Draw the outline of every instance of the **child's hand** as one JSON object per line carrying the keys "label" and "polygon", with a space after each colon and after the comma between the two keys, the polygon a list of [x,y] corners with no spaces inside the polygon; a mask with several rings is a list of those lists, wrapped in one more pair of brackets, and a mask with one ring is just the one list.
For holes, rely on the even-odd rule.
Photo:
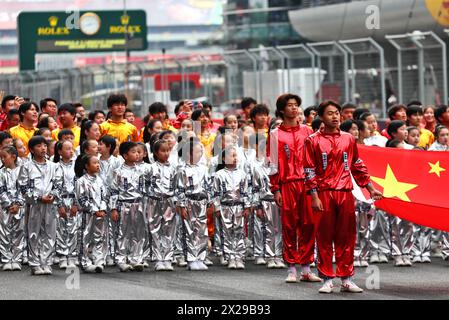
{"label": "child's hand", "polygon": [[75,205],[74,204],[71,208],[70,213],[71,213],[71,217],[75,217],[78,211],[78,207]]}
{"label": "child's hand", "polygon": [[186,220],[187,218],[188,220],[189,216],[186,208],[180,208],[180,212],[182,219]]}
{"label": "child's hand", "polygon": [[17,214],[20,208],[17,204],[14,204],[10,206],[8,210],[10,214],[14,215]]}
{"label": "child's hand", "polygon": [[260,208],[256,210],[256,214],[259,219],[264,220],[265,216],[264,215],[263,209]]}
{"label": "child's hand", "polygon": [[61,218],[67,219],[67,216],[65,207],[60,207],[59,209],[58,207],[58,212]]}
{"label": "child's hand", "polygon": [[119,219],[119,215],[117,210],[115,209],[114,208],[111,212],[111,219],[115,222],[117,222]]}
{"label": "child's hand", "polygon": [[94,214],[96,214],[96,216],[101,218],[105,217],[106,213],[105,211],[98,211]]}
{"label": "child's hand", "polygon": [[50,204],[54,202],[54,196],[50,195],[48,196],[47,194],[46,196],[42,196],[42,202],[46,204]]}

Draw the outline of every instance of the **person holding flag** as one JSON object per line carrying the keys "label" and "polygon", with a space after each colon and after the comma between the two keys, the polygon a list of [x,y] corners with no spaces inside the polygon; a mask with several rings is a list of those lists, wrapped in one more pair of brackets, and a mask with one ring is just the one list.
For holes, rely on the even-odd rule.
{"label": "person holding flag", "polygon": [[[359,157],[357,145],[355,139],[351,134],[339,131],[341,106],[334,101],[325,101],[318,106],[318,114],[323,121],[324,127],[309,137],[305,141],[304,170],[306,176],[305,189],[312,197],[312,208],[318,216],[317,220],[318,272],[325,281],[319,293],[332,293],[334,288],[332,279],[339,276],[342,280],[341,291],[357,293],[364,291],[350,279],[354,274],[354,249],[356,238],[356,219],[354,203],[354,198],[352,194],[353,185],[351,175],[359,186],[367,188],[372,199],[377,200],[382,199],[382,194],[373,187],[367,168]],[[333,269],[332,260],[334,251],[334,245],[337,268],[335,273]]]}

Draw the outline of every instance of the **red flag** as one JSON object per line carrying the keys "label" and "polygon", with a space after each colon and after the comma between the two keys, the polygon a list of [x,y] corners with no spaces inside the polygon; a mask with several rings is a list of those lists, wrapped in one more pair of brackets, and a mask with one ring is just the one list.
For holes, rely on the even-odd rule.
{"label": "red flag", "polygon": [[449,231],[449,152],[424,151],[374,147],[359,146],[360,157],[367,166],[375,187],[382,192],[385,198],[375,202],[376,207],[401,218],[425,226],[442,230]]}

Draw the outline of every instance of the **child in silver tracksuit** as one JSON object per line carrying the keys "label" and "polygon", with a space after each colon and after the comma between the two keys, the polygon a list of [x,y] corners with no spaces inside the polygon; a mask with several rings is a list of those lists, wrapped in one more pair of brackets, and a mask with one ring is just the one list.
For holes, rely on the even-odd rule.
{"label": "child in silver tracksuit", "polygon": [[105,258],[108,252],[108,227],[107,206],[106,198],[107,190],[103,180],[99,177],[100,167],[99,160],[94,156],[85,155],[81,159],[80,165],[76,169],[76,174],[78,178],[75,185],[75,192],[77,201],[82,218],[82,222],[80,227],[78,244],[80,265],[85,272],[102,272],[105,264]]}
{"label": "child in silver tracksuit", "polygon": [[56,239],[57,208],[61,205],[60,195],[62,190],[63,177],[61,167],[51,161],[46,160],[47,142],[42,136],[35,136],[29,140],[29,149],[34,159],[21,167],[18,179],[18,184],[22,193],[30,207],[27,229],[28,229],[28,245],[29,263],[32,275],[52,274],[51,267]]}
{"label": "child in silver tracksuit", "polygon": [[251,206],[247,193],[248,183],[247,174],[238,168],[237,151],[235,147],[231,147],[224,150],[222,156],[224,160],[224,164],[218,165],[217,172],[215,173],[213,186],[215,210],[218,217],[223,236],[223,254],[229,262],[228,269],[245,269],[244,263],[246,252],[244,225],[244,219],[248,216]]}
{"label": "child in silver tracksuit", "polygon": [[207,219],[206,213],[209,202],[208,190],[210,189],[210,180],[207,167],[200,163],[203,151],[200,141],[192,139],[183,145],[182,152],[182,158],[186,164],[179,167],[176,181],[177,207],[182,219],[181,224],[184,236],[183,245],[187,259],[189,270],[207,270],[208,268],[204,262],[207,255],[208,240]]}
{"label": "child in silver tracksuit", "polygon": [[111,218],[115,221],[119,217],[119,223],[116,256],[116,262],[121,272],[134,271],[143,271],[144,265],[143,265],[145,237],[146,229],[142,198],[143,186],[144,186],[143,179],[141,172],[135,165],[139,158],[138,148],[136,143],[132,142],[123,142],[120,146],[120,155],[124,158],[125,163],[115,170],[111,190],[110,204],[111,210]]}
{"label": "child in silver tracksuit", "polygon": [[175,208],[176,200],[175,196],[176,172],[176,168],[168,162],[170,151],[169,142],[162,140],[158,140],[153,144],[154,157],[156,161],[148,166],[144,174],[146,195],[148,199],[146,210],[152,242],[152,247],[153,255],[156,260],[155,271],[174,271],[172,266],[174,251],[174,244],[176,233],[176,213]]}
{"label": "child in silver tracksuit", "polygon": [[24,247],[24,231],[25,225],[24,204],[24,200],[17,187],[17,178],[21,167],[17,165],[19,159],[17,151],[13,146],[3,148],[0,152],[0,158],[3,165],[0,171],[0,203],[1,207],[0,214],[0,245],[1,261],[3,264],[3,271],[20,271],[23,251]]}
{"label": "child in silver tracksuit", "polygon": [[75,162],[73,159],[73,145],[71,141],[65,140],[57,143],[55,149],[54,162],[59,164],[63,174],[63,186],[61,196],[62,205],[58,209],[59,216],[57,222],[57,229],[56,252],[59,257],[59,265],[62,270],[68,267],[73,268],[76,266],[77,254],[77,241],[80,222],[75,194],[75,170],[74,172]]}

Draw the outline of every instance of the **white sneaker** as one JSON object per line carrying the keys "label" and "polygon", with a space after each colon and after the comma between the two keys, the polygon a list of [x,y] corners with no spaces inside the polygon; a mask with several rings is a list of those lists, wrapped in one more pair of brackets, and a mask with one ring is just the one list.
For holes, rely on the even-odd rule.
{"label": "white sneaker", "polygon": [[406,255],[402,256],[402,257],[404,265],[405,266],[412,266],[412,261],[411,261],[409,256],[407,255]]}
{"label": "white sneaker", "polygon": [[287,278],[285,280],[286,283],[294,283],[298,282],[297,278],[297,274],[292,272],[288,272]]}
{"label": "white sneaker", "polygon": [[422,256],[421,259],[422,263],[431,263],[431,258],[428,256]]}
{"label": "white sneaker", "polygon": [[236,261],[234,260],[230,260],[228,264],[228,269],[235,269],[237,268],[236,263]]}
{"label": "white sneaker", "polygon": [[388,258],[385,254],[382,253],[378,255],[379,261],[379,263],[389,263],[389,259]]}
{"label": "white sneaker", "polygon": [[74,258],[70,258],[68,261],[68,263],[67,268],[73,269],[71,268],[76,268],[76,259]]}
{"label": "white sneaker", "polygon": [[43,274],[46,275],[51,275],[52,273],[52,268],[49,266],[45,266],[41,269],[43,270]]}
{"label": "white sneaker", "polygon": [[203,263],[207,266],[212,266],[213,264],[213,262],[207,257],[206,257]]}
{"label": "white sneaker", "polygon": [[265,259],[262,257],[257,257],[255,260],[255,265],[265,265],[266,263]]}
{"label": "white sneaker", "polygon": [[313,261],[310,265],[311,268],[315,268],[316,266],[315,261]]}
{"label": "white sneaker", "polygon": [[122,272],[126,272],[130,271],[131,267],[129,264],[123,263],[124,264],[119,264],[118,266],[120,271]]}
{"label": "white sneaker", "polygon": [[274,259],[269,259],[267,263],[267,268],[269,269],[273,269],[277,268],[277,267],[276,263]]}
{"label": "white sneaker", "polygon": [[208,267],[205,262],[201,261],[197,261],[197,265],[198,265],[200,271],[204,271],[208,270]]}
{"label": "white sneaker", "polygon": [[21,271],[21,265],[18,263],[12,263],[12,270],[15,271]]}
{"label": "white sneaker", "polygon": [[348,279],[343,281],[340,290],[341,292],[360,293],[361,293],[364,291],[354,283],[350,280]]}
{"label": "white sneaker", "polygon": [[176,258],[177,266],[181,267],[185,267],[187,266],[187,262],[185,260],[184,256],[181,256]]}
{"label": "white sneaker", "polygon": [[220,264],[223,266],[229,265],[227,264],[229,263],[224,256],[220,256]]}
{"label": "white sneaker", "polygon": [[155,267],[155,271],[165,271],[165,263],[162,261],[158,261],[157,263],[156,261]]}
{"label": "white sneaker", "polygon": [[2,270],[5,271],[11,271],[13,270],[12,265],[11,263],[6,263],[5,265],[4,263]]}
{"label": "white sneaker", "polygon": [[102,273],[104,269],[105,268],[101,265],[96,265],[95,268],[95,272],[98,273]]}
{"label": "white sneaker", "polygon": [[415,256],[412,258],[412,262],[415,263],[421,263],[422,261],[420,256]]}
{"label": "white sneaker", "polygon": [[188,264],[187,269],[192,271],[196,271],[200,270],[198,265],[197,262],[198,261],[190,261],[192,262],[188,262]]}
{"label": "white sneaker", "polygon": [[333,292],[334,286],[332,280],[328,280],[324,282],[323,286],[319,289],[319,293],[324,293],[329,294]]}
{"label": "white sneaker", "polygon": [[238,260],[237,262],[236,260],[236,269],[240,270],[244,270],[245,269],[245,265],[243,261]]}
{"label": "white sneaker", "polygon": [[115,264],[114,260],[111,256],[107,256],[106,259],[106,266],[114,266]]}
{"label": "white sneaker", "polygon": [[60,258],[59,267],[61,269],[66,269],[68,266],[67,260],[63,258],[61,260]]}
{"label": "white sneaker", "polygon": [[364,260],[361,260],[360,262],[360,266],[363,267],[368,267],[369,265],[368,261]]}
{"label": "white sneaker", "polygon": [[28,265],[28,257],[27,256],[23,256],[22,261],[22,265]]}
{"label": "white sneaker", "polygon": [[96,271],[96,266],[94,265],[91,265],[87,266],[84,270],[85,273],[95,273]]}
{"label": "white sneaker", "polygon": [[44,272],[40,266],[36,266],[38,267],[31,267],[31,275],[44,275]]}
{"label": "white sneaker", "polygon": [[405,265],[403,260],[402,257],[403,256],[395,256],[394,259],[394,266],[396,267],[400,267]]}
{"label": "white sneaker", "polygon": [[[164,262],[165,268],[165,270],[168,271],[173,271],[174,269],[172,265],[171,261],[166,261]],[[187,264],[184,260],[185,264],[184,266],[188,265]]]}
{"label": "white sneaker", "polygon": [[282,258],[276,258],[275,260],[276,268],[282,269],[286,268],[286,267],[285,263],[284,263]]}
{"label": "white sneaker", "polygon": [[300,281],[307,282],[322,282],[322,279],[317,276],[313,273],[311,272],[309,272],[306,274],[301,273],[300,277]]}
{"label": "white sneaker", "polygon": [[374,253],[375,254],[372,254],[370,258],[370,262],[371,264],[380,263],[380,256]]}
{"label": "white sneaker", "polygon": [[359,261],[357,258],[354,258],[354,261],[353,266],[356,267],[360,267],[361,265],[360,259]]}
{"label": "white sneaker", "polygon": [[145,260],[144,259],[143,264],[144,268],[149,268],[149,262]]}
{"label": "white sneaker", "polygon": [[59,256],[55,256],[53,259],[53,264],[59,264],[60,260],[60,257]]}

